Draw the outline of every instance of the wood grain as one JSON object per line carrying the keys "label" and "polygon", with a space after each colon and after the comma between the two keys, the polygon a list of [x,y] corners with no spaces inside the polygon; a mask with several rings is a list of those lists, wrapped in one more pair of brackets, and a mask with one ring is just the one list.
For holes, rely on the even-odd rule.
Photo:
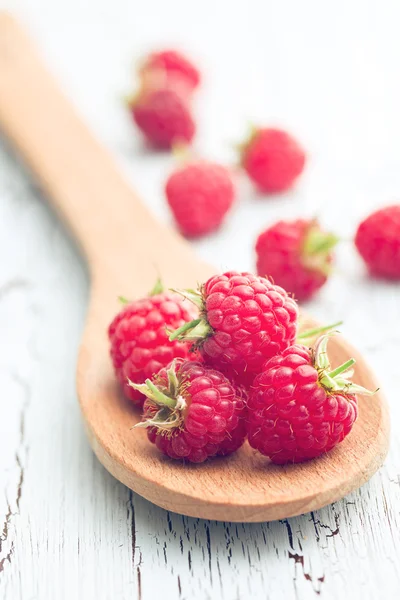
{"label": "wood grain", "polygon": [[[111,477],[92,454],[83,431],[75,393],[75,362],[89,294],[86,270],[58,220],[53,217],[38,187],[32,184],[20,166],[0,142],[0,387],[0,549],[0,597],[48,600],[92,599],[151,600],[161,595],[169,600],[235,600],[248,597],[278,600],[335,600],[345,597],[368,600],[397,598],[400,587],[400,446],[399,373],[398,368],[400,287],[372,281],[364,276],[362,266],[346,243],[338,249],[338,271],[308,309],[323,322],[345,319],[343,330],[374,366],[390,404],[393,430],[390,453],[381,470],[360,490],[323,509],[286,520],[251,525],[223,523],[178,516],[149,503]],[[165,40],[180,40],[182,47],[204,58],[206,85],[200,109],[202,131],[197,150],[227,161],[233,158],[227,141],[240,139],[245,118],[273,119],[295,128],[312,153],[312,163],[301,186],[285,197],[263,201],[246,187],[230,220],[219,234],[195,244],[202,257],[222,269],[253,267],[253,239],[266,223],[295,214],[321,214],[325,222],[348,238],[363,214],[397,197],[400,186],[398,54],[399,4],[391,0],[377,10],[373,3],[340,0],[329,8],[314,0],[296,3],[278,3],[253,2],[251,12],[246,4],[206,0],[196,8],[196,17],[178,0],[161,3],[151,0],[138,8],[132,1],[83,0],[26,2],[2,0],[24,17],[78,108],[146,200],[150,209],[166,222],[170,219],[160,190],[173,162],[167,155],[151,155],[145,151],[118,101],[130,86],[130,60]],[[128,295],[127,283],[117,292]],[[154,28],[155,10],[160,24]]]}
{"label": "wood grain", "polygon": [[[288,517],[319,508],[340,498],[367,481],[382,463],[388,450],[389,422],[386,405],[381,392],[372,400],[361,399],[359,419],[353,432],[339,448],[318,460],[282,468],[269,463],[246,445],[232,457],[211,461],[201,466],[179,464],[160,458],[156,449],[148,443],[146,432],[129,430],[139,417],[119,395],[110,364],[106,331],[113,314],[110,303],[126,280],[126,274],[133,260],[136,264],[135,283],[130,288],[130,298],[141,297],[151,286],[149,277],[150,265],[155,262],[162,280],[170,287],[192,287],[213,271],[192,255],[188,246],[153,220],[114,168],[112,160],[91,137],[42,66],[32,44],[14,20],[3,14],[0,18],[0,31],[3,43],[0,59],[2,74],[0,89],[0,120],[9,138],[21,153],[77,237],[85,251],[94,278],[92,298],[79,356],[77,386],[83,415],[91,444],[100,461],[116,478],[147,499],[164,508],[189,516],[237,522],[256,522]],[[359,354],[339,338],[331,342],[330,354],[333,366],[344,363],[352,354],[358,363],[356,381],[369,389],[377,389],[377,383]],[[146,239],[146,252],[141,251]]]}

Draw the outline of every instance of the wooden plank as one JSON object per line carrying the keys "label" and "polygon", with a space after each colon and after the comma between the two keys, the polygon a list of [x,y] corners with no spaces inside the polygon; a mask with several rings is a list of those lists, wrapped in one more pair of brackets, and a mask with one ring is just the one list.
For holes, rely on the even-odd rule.
{"label": "wooden plank", "polygon": [[[0,398],[0,599],[140,598],[152,600],[156,594],[166,598],[239,600],[251,594],[258,599],[307,600],[318,597],[329,600],[345,597],[369,599],[398,597],[400,538],[400,411],[397,399],[400,380],[398,369],[400,294],[398,286],[369,282],[363,275],[362,266],[345,243],[339,253],[339,269],[331,283],[309,308],[320,320],[345,319],[344,331],[374,365],[390,402],[393,427],[392,448],[384,468],[364,488],[334,506],[284,522],[247,526],[210,523],[171,515],[132,495],[108,475],[91,454],[81,427],[75,394],[74,367],[88,290],[85,269],[62,229],[4,147],[0,153],[0,381],[3,389]],[[399,196],[400,90],[395,76],[398,59],[398,8],[393,1],[378,11],[364,3],[339,1],[329,11],[322,2],[276,3],[271,10],[265,2],[255,3],[254,13],[234,3],[203,3],[195,23],[208,26],[206,56],[210,79],[203,95],[201,115],[204,126],[200,147],[218,157],[231,157],[223,142],[239,136],[245,115],[281,118],[297,127],[315,157],[300,187],[287,198],[265,203],[246,193],[223,234],[196,245],[206,261],[219,256],[221,268],[252,266],[251,241],[264,222],[303,211],[323,211],[325,221],[348,237],[359,218],[370,209]],[[136,21],[130,1],[116,5],[97,1],[95,19],[92,2],[51,3],[41,0],[32,9],[22,9],[86,118],[107,144],[154,211],[168,220],[160,189],[171,162],[168,157],[145,155],[117,101],[128,85],[127,66],[134,51],[153,44],[160,31],[149,32],[149,15],[157,4],[148,2]],[[191,26],[190,10],[174,22],[180,3],[174,0],[160,8],[159,21],[173,40],[179,29],[183,45],[202,48],[204,34]],[[250,42],[237,44],[238,25],[252,34]],[[231,24],[221,45],[221,25],[229,13]],[[265,78],[249,76],[249,63],[255,73],[266,73]],[[21,444],[21,420],[24,424],[24,437]],[[207,16],[213,7],[214,22]]]}

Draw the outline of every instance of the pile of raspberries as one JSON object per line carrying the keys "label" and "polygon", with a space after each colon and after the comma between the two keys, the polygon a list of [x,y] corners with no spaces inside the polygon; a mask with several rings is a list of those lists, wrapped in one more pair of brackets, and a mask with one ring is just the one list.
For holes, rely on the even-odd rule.
{"label": "pile of raspberries", "polygon": [[[182,54],[173,50],[152,53],[143,60],[139,72],[139,90],[128,103],[133,119],[149,145],[158,148],[178,148],[180,154],[186,156],[181,165],[168,177],[165,187],[166,198],[180,232],[190,239],[210,234],[220,228],[235,202],[237,170],[208,160],[191,159],[188,150],[182,151],[182,146],[188,146],[195,136],[196,126],[193,111],[193,100],[201,82],[201,75],[194,63]],[[334,248],[339,241],[337,236],[323,229],[317,219],[298,218],[293,220],[280,220],[261,232],[255,244],[257,274],[267,276],[301,301],[309,300],[325,283],[334,268]],[[280,194],[293,186],[303,172],[306,162],[306,152],[295,138],[281,129],[269,127],[253,127],[246,139],[239,146],[238,165],[263,195]],[[355,246],[366,265],[371,276],[400,281],[400,205],[391,205],[373,213],[360,224],[355,235]]]}
{"label": "pile of raspberries", "polygon": [[[297,218],[273,223],[260,233],[255,245],[257,274],[229,272],[212,277],[196,290],[163,290],[160,281],[146,298],[126,303],[109,327],[110,351],[117,378],[125,397],[142,412],[138,427],[146,427],[149,441],[171,459],[200,463],[209,458],[234,453],[246,442],[276,464],[295,463],[315,458],[331,450],[349,434],[357,418],[357,394],[372,394],[352,381],[354,359],[350,358],[342,365],[331,368],[327,348],[334,326],[300,333],[297,302],[310,299],[326,282],[334,267],[334,249],[340,239],[333,233],[325,230],[316,219]],[[247,175],[261,195],[282,194],[293,186],[304,170],[307,157],[302,145],[284,130],[271,127],[254,127],[239,147],[239,169],[190,156],[187,149],[197,134],[193,106],[202,78],[198,68],[184,55],[173,50],[153,52],[143,60],[138,71],[139,89],[127,104],[133,119],[149,146],[160,149],[177,149],[185,158],[166,181],[165,195],[179,231],[188,238],[204,236],[220,228],[235,203],[238,171]],[[357,228],[354,243],[371,276],[395,280],[400,280],[400,205],[392,205],[372,213]]]}
{"label": "pile of raspberries", "polygon": [[[354,360],[350,358],[342,365],[332,368],[327,353],[327,344],[333,332],[326,328],[299,333],[297,303],[286,291],[266,278],[248,273],[228,272],[212,277],[196,290],[163,291],[159,281],[150,296],[126,304],[109,326],[111,355],[117,378],[126,397],[142,411],[142,420],[137,426],[147,428],[148,440],[171,459],[200,463],[211,457],[228,455],[239,449],[245,442],[277,464],[295,463],[315,458],[332,449],[348,435],[357,417],[357,394],[371,393],[351,381]],[[329,330],[310,348],[301,341],[315,336],[323,330]]]}

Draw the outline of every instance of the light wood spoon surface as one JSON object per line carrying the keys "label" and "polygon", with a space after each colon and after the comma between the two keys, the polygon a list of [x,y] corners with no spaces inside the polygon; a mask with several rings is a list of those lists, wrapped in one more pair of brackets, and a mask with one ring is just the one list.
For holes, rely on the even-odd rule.
{"label": "light wood spoon surface", "polygon": [[[97,143],[66,100],[41,62],[33,44],[13,18],[0,12],[0,123],[2,130],[15,146],[82,248],[90,268],[92,287],[89,309],[78,362],[77,387],[82,413],[92,448],[105,468],[128,487],[161,507],[190,516],[219,520],[253,522],[283,518],[317,509],[342,497],[367,481],[383,462],[388,449],[389,425],[387,406],[381,391],[371,398],[359,398],[359,417],[352,432],[340,446],[321,458],[299,465],[275,466],[245,445],[238,453],[226,459],[215,459],[201,465],[180,464],[162,457],[148,441],[143,430],[131,430],[132,425],[139,420],[139,414],[119,393],[109,360],[106,328],[118,309],[116,297],[121,292],[132,298],[141,297],[151,289],[158,271],[168,286],[191,287],[214,273],[214,269],[197,258],[188,244],[155,220],[120,175],[107,151]],[[359,353],[342,338],[338,337],[330,342],[330,353],[334,367],[353,356],[357,360],[355,381],[370,390],[378,387],[376,380]]]}

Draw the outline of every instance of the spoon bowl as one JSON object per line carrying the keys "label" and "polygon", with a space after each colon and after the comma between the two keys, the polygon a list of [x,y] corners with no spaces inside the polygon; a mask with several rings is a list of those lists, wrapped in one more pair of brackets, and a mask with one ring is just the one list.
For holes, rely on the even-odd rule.
{"label": "spoon bowl", "polygon": [[[83,341],[78,370],[78,390],[83,415],[91,445],[100,461],[114,476],[130,488],[152,502],[168,510],[190,516],[218,520],[253,522],[280,519],[315,510],[344,496],[364,483],[381,465],[387,452],[388,438],[388,416],[385,402],[380,391],[373,397],[359,397],[359,416],[350,435],[336,448],[322,457],[305,463],[285,466],[275,465],[246,444],[231,456],[212,459],[199,465],[174,461],[160,454],[156,447],[148,442],[144,429],[129,429],[140,420],[140,411],[121,395],[110,365],[107,338],[103,335],[94,352]],[[351,356],[356,357],[355,382],[375,390],[378,384],[359,353],[339,335],[330,341],[330,357],[334,368]],[[98,322],[96,328],[104,333],[109,318],[104,322]],[[316,325],[310,320],[305,325],[308,329]]]}
{"label": "spoon bowl", "polygon": [[[255,522],[283,518],[317,509],[344,496],[367,481],[383,462],[388,449],[389,425],[387,406],[381,391],[371,398],[359,397],[359,417],[350,435],[337,448],[320,458],[303,464],[278,467],[246,445],[233,455],[196,465],[174,462],[160,455],[143,430],[130,430],[140,417],[139,413],[120,393],[114,377],[108,352],[107,327],[118,309],[117,296],[122,294],[133,299],[147,294],[159,273],[168,287],[193,287],[216,271],[195,257],[189,245],[154,219],[120,175],[107,151],[96,142],[61,93],[41,62],[32,43],[17,23],[8,14],[0,13],[0,126],[15,146],[82,248],[91,271],[92,291],[78,363],[77,389],[83,417],[91,446],[101,462],[112,475],[136,492],[161,507],[190,516],[218,520]],[[355,381],[368,389],[377,389],[377,382],[362,357],[339,335],[330,342],[330,355],[333,368],[353,356],[356,360]]]}

